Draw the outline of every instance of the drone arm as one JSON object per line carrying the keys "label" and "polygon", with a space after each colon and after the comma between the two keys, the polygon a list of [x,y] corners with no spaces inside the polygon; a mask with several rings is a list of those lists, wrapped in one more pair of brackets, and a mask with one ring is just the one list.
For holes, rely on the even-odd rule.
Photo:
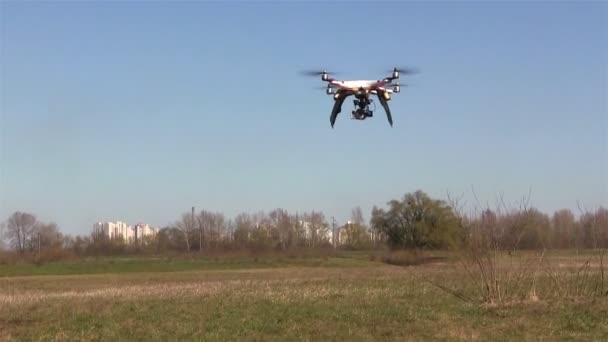
{"label": "drone arm", "polygon": [[385,111],[390,125],[393,126],[393,124],[391,112],[385,97],[384,96],[386,92],[385,90],[380,90],[380,88],[377,92],[377,97],[378,95],[379,100]]}
{"label": "drone arm", "polygon": [[397,79],[396,78],[389,76],[390,77],[386,77],[381,80],[378,80],[375,85],[375,87],[383,87],[388,84],[390,84],[393,80]]}
{"label": "drone arm", "polygon": [[336,79],[332,78],[330,78],[328,79],[323,81],[326,82],[330,85],[339,86],[341,85],[341,82]]}

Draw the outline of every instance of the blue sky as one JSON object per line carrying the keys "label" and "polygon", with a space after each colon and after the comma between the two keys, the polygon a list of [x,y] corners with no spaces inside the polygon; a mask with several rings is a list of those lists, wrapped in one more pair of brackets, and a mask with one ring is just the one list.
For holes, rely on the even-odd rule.
{"label": "blue sky", "polygon": [[[31,3],[1,2],[1,147],[0,215],[3,221],[15,210],[29,211],[73,234],[89,234],[93,223],[100,220],[142,221],[163,227],[191,208],[222,211],[228,215],[282,207],[292,211],[322,210],[342,223],[359,204],[368,218],[372,205],[384,206],[389,200],[418,189],[443,199],[448,191],[472,201],[472,186],[481,200],[492,202],[501,191],[510,203],[532,191],[532,204],[547,213],[562,207],[576,209],[577,201],[589,207],[608,205],[607,33],[608,5],[600,2],[384,2],[348,3],[306,2],[291,3],[271,2],[95,2]],[[341,79],[379,79],[395,65],[417,67],[421,73],[400,81],[410,85],[390,101],[395,125],[390,129],[380,105],[371,120],[357,121],[349,119],[352,101],[347,101],[333,131],[328,122],[333,100],[317,88],[322,81],[297,75],[300,69],[319,68],[341,71]]]}

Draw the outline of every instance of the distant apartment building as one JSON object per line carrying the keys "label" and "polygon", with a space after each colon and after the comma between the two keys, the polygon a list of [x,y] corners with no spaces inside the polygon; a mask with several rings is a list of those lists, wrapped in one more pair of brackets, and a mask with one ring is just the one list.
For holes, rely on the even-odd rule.
{"label": "distant apartment building", "polygon": [[334,238],[332,230],[330,227],[318,227],[315,229],[311,222],[300,220],[299,222],[300,226],[304,229],[305,239],[310,240],[313,238],[313,235],[316,235],[316,239],[319,241],[326,241],[333,245]]}
{"label": "distant apartment building", "polygon": [[135,239],[138,240],[144,239],[148,237],[152,237],[156,235],[157,231],[158,230],[154,228],[148,225],[149,224],[138,223],[133,227],[135,236]]}
{"label": "distant apartment building", "polygon": [[132,227],[128,224],[124,222],[120,221],[114,222],[98,222],[94,224],[93,230],[95,234],[99,234],[107,237],[113,239],[121,238],[126,241],[130,241],[134,239],[134,232]]}
{"label": "distant apartment building", "polygon": [[98,222],[93,225],[93,233],[102,235],[107,237],[110,239],[118,239],[120,238],[129,243],[140,240],[144,238],[156,235],[157,230],[147,224],[139,223],[133,226],[121,221],[114,222]]}

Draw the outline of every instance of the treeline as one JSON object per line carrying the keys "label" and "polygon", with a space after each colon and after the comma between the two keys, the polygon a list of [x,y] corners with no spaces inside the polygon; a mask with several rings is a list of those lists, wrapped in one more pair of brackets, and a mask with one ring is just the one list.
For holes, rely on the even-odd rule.
{"label": "treeline", "polygon": [[372,208],[371,227],[382,235],[388,246],[394,249],[443,249],[464,247],[474,245],[483,245],[489,248],[506,250],[531,249],[581,249],[608,248],[608,209],[601,207],[595,210],[582,210],[578,219],[570,209],[562,209],[555,212],[551,216],[529,206],[529,199],[523,199],[516,207],[508,207],[501,198],[493,208],[474,206],[467,211],[455,199],[441,200],[431,198],[422,191],[406,194],[403,198],[389,201],[387,209]]}
{"label": "treeline", "polygon": [[193,253],[212,253],[234,251],[249,251],[253,252],[276,251],[345,249],[360,250],[382,247],[384,242],[377,240],[365,222],[360,208],[352,209],[352,223],[342,224],[328,221],[324,213],[316,211],[299,213],[292,213],[280,208],[269,212],[241,213],[231,220],[222,213],[206,211],[184,212],[176,221],[162,228],[153,236],[140,237],[137,241],[127,241],[120,237],[111,238],[101,232],[94,232],[90,234],[73,236],[61,233],[56,224],[41,222],[32,213],[14,212],[3,225],[4,237],[6,243],[5,256],[9,254],[14,258],[53,260],[70,257],[113,255],[153,254],[159,255]]}
{"label": "treeline", "polygon": [[503,249],[574,248],[583,249],[608,247],[608,209],[601,207],[593,211],[582,210],[578,218],[570,209],[563,209],[549,215],[528,206],[526,201],[515,208],[508,208],[502,201],[494,208],[477,207],[464,211],[454,199],[445,200],[432,198],[422,191],[417,191],[389,201],[384,208],[375,206],[371,211],[370,221],[366,221],[360,207],[352,209],[350,223],[340,224],[332,222],[320,211],[292,213],[280,208],[269,212],[243,213],[229,219],[222,213],[203,210],[183,212],[174,222],[159,230],[156,235],[141,238],[134,242],[95,233],[79,236],[64,235],[55,223],[40,222],[32,213],[15,212],[2,224],[5,255],[40,260],[99,255],[202,253],[229,251],[280,251],[334,249],[366,250],[378,248],[403,249],[452,249],[477,244]]}

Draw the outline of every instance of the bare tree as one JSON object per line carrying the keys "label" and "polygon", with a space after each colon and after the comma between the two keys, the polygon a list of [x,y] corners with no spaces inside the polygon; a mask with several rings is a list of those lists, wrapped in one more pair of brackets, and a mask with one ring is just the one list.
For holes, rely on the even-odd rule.
{"label": "bare tree", "polygon": [[250,242],[251,234],[255,226],[252,218],[250,214],[245,213],[241,213],[235,217],[234,222],[234,240],[237,247],[242,247],[247,246]]}
{"label": "bare tree", "polygon": [[574,215],[570,209],[562,209],[555,212],[552,218],[553,233],[554,235],[555,247],[562,248],[574,247],[579,248],[578,242],[576,239],[576,220]]}
{"label": "bare tree", "polygon": [[357,207],[353,208],[351,212],[351,219],[352,223],[357,225],[363,227],[365,226],[365,222],[362,210],[358,205]]}
{"label": "bare tree", "polygon": [[5,248],[5,244],[4,240],[5,236],[5,223],[0,223],[0,251],[4,250]]}
{"label": "bare tree", "polygon": [[275,241],[284,250],[291,246],[293,235],[293,228],[292,221],[287,211],[281,208],[277,208],[269,213],[269,218],[271,223],[272,235]]}
{"label": "bare tree", "polygon": [[226,233],[227,223],[224,214],[219,212],[213,212],[202,210],[196,218],[199,234],[199,251],[202,251],[203,246],[206,248],[217,247],[221,239],[226,238]]}
{"label": "bare tree", "polygon": [[224,214],[220,212],[215,212],[217,213],[212,214],[211,236],[211,241],[214,247],[218,247],[221,242],[225,240],[227,231],[226,232],[227,226],[227,222]]}
{"label": "bare tree", "polygon": [[24,253],[31,237],[38,222],[35,216],[31,214],[22,212],[14,212],[9,218],[6,225],[6,234],[11,246],[20,253]]}
{"label": "bare tree", "polygon": [[60,231],[56,223],[53,222],[49,223],[40,223],[36,228],[38,235],[37,240],[39,248],[44,249],[59,248],[63,247],[64,237]]}
{"label": "bare tree", "polygon": [[182,232],[186,243],[187,252],[190,252],[191,245],[190,240],[190,236],[195,228],[195,223],[193,215],[190,213],[184,213],[179,221],[175,222],[175,227]]}
{"label": "bare tree", "polygon": [[236,224],[234,220],[230,218],[225,223],[225,238],[226,244],[231,245],[234,243],[235,239],[234,237]]}
{"label": "bare tree", "polygon": [[209,233],[212,227],[213,214],[203,209],[198,215],[197,220],[199,231],[199,252],[202,252],[203,244],[203,240],[205,243],[205,247],[208,248],[209,246]]}
{"label": "bare tree", "polygon": [[269,225],[270,221],[268,215],[263,211],[259,211],[259,212],[252,214],[251,217],[252,223],[254,227],[258,227],[261,225]]}
{"label": "bare tree", "polygon": [[252,246],[257,249],[264,249],[270,247],[273,243],[273,235],[274,229],[272,225],[272,221],[270,217],[264,211],[260,211],[251,215],[251,219],[252,229],[249,241]]}
{"label": "bare tree", "polygon": [[313,211],[309,213],[304,213],[303,218],[305,222],[307,222],[310,235],[309,242],[310,246],[314,247],[318,246],[321,241],[327,240],[327,235],[329,228],[329,226],[323,213],[319,212]]}

